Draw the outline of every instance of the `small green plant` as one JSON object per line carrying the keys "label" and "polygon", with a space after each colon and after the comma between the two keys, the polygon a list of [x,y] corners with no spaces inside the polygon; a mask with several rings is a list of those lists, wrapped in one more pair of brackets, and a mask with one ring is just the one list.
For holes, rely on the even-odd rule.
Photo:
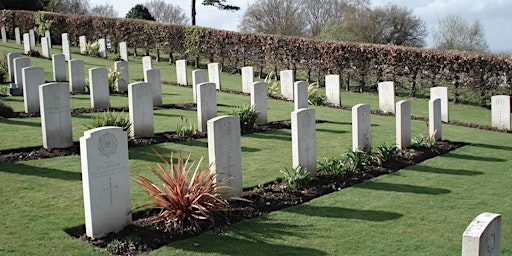
{"label": "small green plant", "polygon": [[95,57],[99,57],[100,55],[99,50],[99,46],[98,42],[90,43],[89,41],[86,46],[86,50],[85,54],[89,56]]}
{"label": "small green plant", "polygon": [[130,129],[131,125],[129,117],[126,117],[123,112],[116,112],[108,110],[104,112],[97,115],[87,124],[84,125],[89,129],[108,126],[116,126],[121,127],[124,131],[128,131]]}
{"label": "small green plant", "polygon": [[257,111],[252,107],[248,105],[244,105],[246,106],[241,106],[234,109],[228,115],[239,116],[240,120],[240,126],[242,133],[246,133],[251,132],[255,125],[257,119],[259,115],[259,112]]}
{"label": "small green plant", "polygon": [[286,183],[287,187],[289,190],[293,190],[299,188],[303,185],[309,181],[311,181],[313,178],[310,172],[308,171],[306,167],[300,165],[293,169],[291,169],[285,168],[284,170],[280,170],[280,171],[284,176],[283,178]]}
{"label": "small green plant", "polygon": [[257,194],[259,194],[263,192],[264,185],[262,184],[258,184],[257,186],[253,188],[253,192]]}
{"label": "small green plant", "polygon": [[375,157],[377,161],[377,163],[381,166],[383,162],[390,160],[396,157],[400,152],[400,151],[396,145],[387,146],[383,141],[377,148],[375,153]]}
{"label": "small green plant", "polygon": [[116,61],[121,61],[122,60],[121,57],[120,53],[115,53],[112,57],[113,60]]}
{"label": "small green plant", "polygon": [[267,96],[272,97],[279,97],[280,93],[280,83],[277,81],[272,81],[272,77],[274,76],[274,72],[270,72],[265,78],[264,81],[267,85]]}
{"label": "small green plant", "polygon": [[35,49],[32,48],[28,51],[27,56],[34,57],[40,57],[41,55],[39,51]]}
{"label": "small green plant", "polygon": [[346,170],[346,166],[344,161],[342,160],[344,159],[330,158],[324,158],[324,160],[322,161],[318,161],[320,171],[324,172],[325,173],[335,175],[335,176],[343,174]]}
{"label": "small green plant", "polygon": [[107,78],[108,76],[109,89],[110,93],[115,92],[117,88],[116,87],[116,83],[117,83],[122,80],[121,75],[123,71],[124,73],[124,68],[116,69],[114,69],[108,68],[108,73]]}
{"label": "small green plant", "polygon": [[419,136],[412,138],[411,143],[412,141],[412,145],[416,147],[424,147],[432,150],[436,150],[436,146],[435,133],[431,136],[426,136],[420,133]]}
{"label": "small green plant", "polygon": [[2,54],[2,57],[0,57],[0,83],[7,83],[10,78],[9,79],[8,67],[8,63],[7,56],[4,51]]}
{"label": "small green plant", "polygon": [[9,118],[14,117],[14,112],[11,106],[7,105],[4,103],[0,101],[0,116],[5,118]]}
{"label": "small green plant", "polygon": [[181,122],[176,124],[176,132],[178,136],[189,137],[196,133],[196,126],[186,118],[182,116],[181,117]]}
{"label": "small green plant", "polygon": [[321,105],[325,104],[326,100],[326,96],[322,95],[317,92],[318,83],[317,82],[310,84],[308,87],[308,100],[309,104],[314,105]]}
{"label": "small green plant", "polygon": [[371,165],[374,161],[373,157],[365,152],[358,149],[355,149],[357,150],[346,152],[342,158],[342,160],[345,164],[345,169],[347,173],[352,173],[358,171],[362,171],[367,165]]}

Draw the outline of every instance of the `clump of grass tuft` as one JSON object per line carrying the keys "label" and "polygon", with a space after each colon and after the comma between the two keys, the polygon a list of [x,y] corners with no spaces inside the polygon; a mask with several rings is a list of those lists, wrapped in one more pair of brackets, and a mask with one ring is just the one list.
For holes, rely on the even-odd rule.
{"label": "clump of grass tuft", "polygon": [[129,117],[125,116],[123,112],[116,112],[108,110],[95,116],[89,123],[85,124],[84,125],[89,129],[108,126],[116,126],[121,127],[124,131],[128,131],[130,129],[131,125]]}
{"label": "clump of grass tuft", "polygon": [[195,134],[196,130],[197,130],[195,125],[185,117],[181,116],[181,122],[176,124],[176,132],[178,136],[189,137]]}
{"label": "clump of grass tuft", "polygon": [[387,146],[383,141],[377,148],[375,153],[375,157],[379,165],[382,166],[383,162],[390,160],[396,157],[400,152],[400,151],[396,145]]}
{"label": "clump of grass tuft", "polygon": [[312,180],[313,178],[310,171],[308,171],[306,167],[300,165],[293,169],[291,169],[285,168],[284,170],[280,170],[280,171],[284,176],[283,178],[287,185],[287,188],[290,190],[298,189],[299,188],[306,183]]}
{"label": "clump of grass tuft", "polygon": [[242,133],[247,133],[252,131],[252,130],[255,126],[256,121],[260,113],[250,106],[246,105],[244,106],[238,107],[231,111],[229,115],[239,116],[240,120],[240,126]]}

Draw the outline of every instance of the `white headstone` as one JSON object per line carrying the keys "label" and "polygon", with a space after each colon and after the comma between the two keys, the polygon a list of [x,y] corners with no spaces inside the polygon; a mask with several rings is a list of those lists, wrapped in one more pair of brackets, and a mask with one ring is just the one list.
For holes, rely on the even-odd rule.
{"label": "white headstone", "polygon": [[25,55],[29,53],[31,49],[30,42],[30,37],[28,33],[24,33],[23,36],[24,53]]}
{"label": "white headstone", "polygon": [[293,70],[282,70],[284,71],[280,71],[280,78],[281,94],[284,99],[290,100],[294,99],[293,95],[294,89],[294,74]]}
{"label": "white headstone", "polygon": [[436,139],[434,140],[441,140],[442,138],[442,130],[441,109],[441,101],[440,97],[435,99],[429,100],[429,137],[432,137]]}
{"label": "white headstone", "polygon": [[19,88],[23,88],[23,84],[22,69],[26,67],[30,67],[31,65],[31,59],[26,57],[21,57],[13,60],[14,72],[14,82],[17,86]]}
{"label": "white headstone", "polygon": [[38,87],[45,83],[44,76],[44,69],[41,67],[27,67],[22,69],[23,84],[24,100],[24,105],[25,113],[38,113],[40,105],[39,98],[39,91]]}
{"label": "white headstone", "polygon": [[45,33],[45,37],[47,38],[48,42],[50,48],[52,48],[51,35],[50,31],[46,30]]}
{"label": "white headstone", "polygon": [[304,108],[308,108],[308,83],[304,81],[299,81],[294,83],[293,91],[294,103],[294,110],[296,110]]}
{"label": "white headstone", "polygon": [[31,48],[35,48],[36,46],[35,34],[33,29],[30,29],[29,32],[30,42],[30,46]]}
{"label": "white headstone", "polygon": [[444,123],[449,121],[449,115],[448,94],[448,88],[446,87],[433,87],[431,88],[430,89],[430,100],[438,98],[442,99],[441,100],[441,115],[442,115],[441,119]]}
{"label": "white headstone", "polygon": [[395,91],[394,84],[395,83],[387,81],[389,82],[382,82],[378,83],[379,105],[379,109],[384,112],[387,113],[395,113]]}
{"label": "white headstone", "polygon": [[396,144],[399,149],[405,149],[411,146],[411,107],[410,101],[403,100],[396,103]]}
{"label": "white headstone", "polygon": [[220,68],[220,64],[218,63],[209,63],[208,66],[208,75],[209,81],[210,83],[214,83],[216,86],[216,90],[221,90]]}
{"label": "white headstone", "polygon": [[216,89],[215,84],[206,82],[208,83],[202,83],[198,84],[197,89],[197,104],[198,126],[198,130],[201,132],[206,132],[207,128],[207,121],[212,118],[217,117]]}
{"label": "white headstone", "polygon": [[162,98],[161,79],[160,70],[158,69],[149,69],[144,72],[144,80],[145,82],[150,84],[152,88],[153,104],[153,106],[162,106]]}
{"label": "white headstone", "polygon": [[242,170],[240,121],[238,116],[221,116],[210,119],[207,123],[209,162],[212,166],[213,171],[216,172],[217,177],[216,182],[225,182],[224,185],[229,187],[228,193],[233,196],[238,197],[242,196]]}
{"label": "white headstone", "polygon": [[241,71],[242,77],[242,89],[243,93],[250,93],[251,91],[251,85],[253,85],[254,81],[254,68],[250,66],[246,67],[242,67]]}
{"label": "white headstone", "polygon": [[51,55],[50,54],[51,49],[49,41],[50,40],[46,37],[41,37],[41,38],[42,56],[46,58],[50,58]]}
{"label": "white headstone", "polygon": [[70,104],[69,91],[69,85],[65,83],[49,83],[39,86],[39,94],[40,104],[41,122],[43,143],[43,147],[47,149],[60,148],[67,148],[73,146],[72,128]]}
{"label": "white headstone", "polygon": [[500,256],[501,238],[501,215],[499,214],[486,212],[477,216],[464,231],[462,239],[462,256]]}
{"label": "white headstone", "polygon": [[372,143],[371,134],[371,110],[370,105],[366,104],[359,104],[352,107],[352,133],[353,147],[353,151],[360,150],[367,152],[371,152]]}
{"label": "white headstone", "polygon": [[83,36],[79,36],[79,49],[81,54],[87,54],[87,39],[85,35],[81,35]]}
{"label": "white headstone", "polygon": [[8,65],[8,69],[10,80],[11,83],[15,83],[15,74],[14,59],[19,58],[24,56],[22,54],[17,52],[12,52],[14,53],[8,53],[7,55]]}
{"label": "white headstone", "polygon": [[326,75],[325,78],[326,99],[327,102],[336,106],[340,106],[341,104],[341,95],[340,76],[338,75]]}
{"label": "white headstone", "polygon": [[267,84],[264,82],[256,82],[250,85],[251,104],[251,106],[255,111],[259,112],[258,118],[256,120],[256,124],[260,125],[268,123],[268,119],[267,98]]}
{"label": "white headstone", "polygon": [[149,83],[130,83],[128,87],[129,113],[131,125],[130,136],[134,138],[139,137],[149,137],[154,135],[154,123],[152,87]]}
{"label": "white headstone", "polygon": [[89,70],[90,92],[91,108],[96,109],[106,109],[110,107],[109,93],[108,72],[107,68],[91,68]]}
{"label": "white headstone", "polygon": [[208,75],[206,70],[193,70],[192,73],[192,79],[193,95],[193,99],[194,103],[197,103],[197,88],[198,84],[209,82],[208,81],[207,75]]}
{"label": "white headstone", "polygon": [[3,43],[7,43],[7,35],[5,26],[2,26],[1,29],[1,33],[2,41]]}
{"label": "white headstone", "polygon": [[111,127],[102,127],[86,131],[80,139],[80,153],[81,161],[85,217],[86,235],[93,238],[101,238],[112,232],[118,232],[128,225],[132,222],[131,209],[130,182],[127,135],[120,127]]}
{"label": "white headstone", "polygon": [[120,56],[121,60],[128,61],[128,51],[127,42],[120,42],[119,45]]}
{"label": "white headstone", "polygon": [[67,72],[65,56],[64,54],[53,54],[52,57],[53,77],[54,81],[58,82],[62,82],[67,80]]}
{"label": "white headstone", "polygon": [[85,85],[84,62],[83,60],[71,60],[68,62],[69,68],[69,78],[70,92],[76,93],[85,92]]}
{"label": "white headstone", "polygon": [[21,34],[20,29],[19,27],[15,27],[15,38],[16,44],[21,44]]}
{"label": "white headstone", "polygon": [[176,63],[176,69],[177,79],[177,83],[181,85],[188,85],[187,70],[187,61],[185,60],[177,60]]}
{"label": "white headstone", "polygon": [[129,63],[126,61],[116,61],[114,64],[114,69],[121,72],[118,79],[116,83],[116,90],[120,92],[124,92],[128,91],[129,77]]}
{"label": "white headstone", "polygon": [[492,124],[492,128],[493,127],[503,130],[511,130],[511,117],[510,119],[511,113],[510,96],[506,95],[497,95],[491,97]]}
{"label": "white headstone", "polygon": [[145,56],[143,57],[142,58],[143,72],[144,72],[149,69],[153,69],[152,60],[151,56]]}
{"label": "white headstone", "polygon": [[70,48],[70,43],[68,38],[68,34],[66,33],[62,33],[61,38],[62,36],[62,50],[66,61],[70,61],[72,58]]}
{"label": "white headstone", "polygon": [[291,116],[292,140],[292,167],[296,169],[299,165],[303,166],[315,176],[317,169],[316,144],[316,125],[315,110],[303,108],[292,112]]}
{"label": "white headstone", "polygon": [[99,40],[98,38],[99,52],[100,57],[105,58],[107,58],[107,46],[105,38],[100,38]]}

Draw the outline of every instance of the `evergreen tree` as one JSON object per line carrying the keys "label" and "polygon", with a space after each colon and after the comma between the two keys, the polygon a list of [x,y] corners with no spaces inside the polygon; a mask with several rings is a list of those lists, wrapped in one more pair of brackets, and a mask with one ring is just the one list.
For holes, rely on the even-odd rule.
{"label": "evergreen tree", "polygon": [[130,10],[126,15],[126,18],[139,19],[141,19],[155,21],[154,17],[150,14],[149,10],[145,6],[141,4],[138,4],[133,7]]}

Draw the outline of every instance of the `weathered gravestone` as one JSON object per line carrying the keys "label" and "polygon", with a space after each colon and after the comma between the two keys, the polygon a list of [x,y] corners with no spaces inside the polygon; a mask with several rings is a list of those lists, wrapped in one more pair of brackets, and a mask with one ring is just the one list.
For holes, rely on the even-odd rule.
{"label": "weathered gravestone", "polygon": [[216,86],[216,90],[221,90],[220,70],[220,64],[218,63],[209,63],[208,66],[208,75],[209,81],[210,83],[214,83]]}
{"label": "weathered gravestone", "polygon": [[411,146],[411,107],[410,101],[403,100],[396,103],[396,142],[398,149],[405,149]]}
{"label": "weathered gravestone", "polygon": [[73,146],[72,127],[69,93],[69,85],[65,83],[50,83],[39,86],[39,94],[40,104],[41,122],[43,143],[43,147],[47,149],[60,148],[67,148]]}
{"label": "weathered gravestone", "polygon": [[294,103],[294,110],[296,110],[304,108],[308,108],[308,83],[304,81],[299,81],[294,83],[293,91]]}
{"label": "weathered gravestone", "polygon": [[127,137],[126,132],[119,127],[113,127],[111,126],[98,128],[86,131],[80,139],[80,150],[82,173],[85,219],[86,235],[92,238],[101,238],[112,232],[118,232],[128,225],[132,222],[131,208],[129,166]]}
{"label": "weathered gravestone", "polygon": [[144,80],[145,82],[150,84],[152,88],[151,88],[153,100],[153,106],[162,106],[162,98],[161,79],[160,70],[158,69],[149,69],[144,72]]}
{"label": "weathered gravestone", "polygon": [[434,138],[436,140],[441,140],[442,138],[442,130],[441,105],[441,101],[440,97],[435,99],[429,100],[429,136],[430,138]]}
{"label": "weathered gravestone", "polygon": [[114,68],[118,73],[119,71],[119,76],[117,80],[116,81],[116,90],[120,92],[124,92],[128,91],[129,77],[129,62],[125,61],[116,61],[114,64]]}
{"label": "weathered gravestone", "polygon": [[29,53],[31,50],[30,41],[30,37],[28,33],[24,33],[23,36],[24,53],[25,55],[29,54]]}
{"label": "weathered gravestone", "polygon": [[206,70],[193,70],[192,73],[192,77],[193,97],[193,102],[196,103],[197,103],[197,88],[199,84],[203,83],[208,82],[208,80],[207,75],[208,75]]}
{"label": "weathered gravestone", "polygon": [[379,105],[379,109],[384,112],[387,113],[395,113],[395,92],[394,83],[392,82],[379,82],[378,85]]}
{"label": "weathered gravestone", "polygon": [[129,113],[131,123],[130,136],[134,138],[139,137],[149,137],[154,135],[154,125],[153,102],[153,97],[152,86],[148,83],[132,83],[128,85],[128,89]]}
{"label": "weathered gravestone", "polygon": [[292,167],[295,168],[302,166],[306,168],[312,175],[316,175],[317,169],[316,144],[316,127],[315,110],[303,108],[293,111],[291,114],[292,144]]}
{"label": "weathered gravestone", "polygon": [[7,35],[5,26],[2,26],[1,29],[1,33],[2,41],[3,43],[7,43]]}
{"label": "weathered gravestone", "polygon": [[91,108],[96,109],[106,109],[110,107],[109,92],[108,72],[107,68],[91,68],[89,70],[90,92]]}
{"label": "weathered gravestone", "polygon": [[243,67],[241,68],[242,80],[242,89],[243,93],[250,93],[251,91],[251,85],[253,85],[254,81],[254,68],[250,66],[246,66],[248,67]]}
{"label": "weathered gravestone", "polygon": [[120,56],[121,60],[126,61],[128,61],[128,51],[127,42],[120,42],[119,45]]}
{"label": "weathered gravestone", "polygon": [[202,83],[198,84],[197,89],[197,104],[198,126],[198,130],[201,132],[207,132],[207,121],[212,118],[217,117],[216,89],[215,84],[206,82],[208,83]]}
{"label": "weathered gravestone", "polygon": [[284,71],[280,71],[280,81],[281,93],[282,97],[288,100],[290,100],[294,99],[293,95],[294,89],[294,74],[293,70],[282,70]]}
{"label": "weathered gravestone", "polygon": [[188,85],[187,70],[187,60],[176,60],[176,69],[177,79],[177,83],[181,85]]}
{"label": "weathered gravestone", "polygon": [[68,62],[69,68],[69,76],[70,92],[76,93],[85,92],[85,86],[84,61],[82,60],[71,60]]}
{"label": "weathered gravestone", "polygon": [[366,104],[359,104],[352,107],[352,129],[353,151],[360,150],[369,153],[371,152],[372,143],[371,134],[371,112],[370,105]]}
{"label": "weathered gravestone", "polygon": [[22,69],[31,66],[31,58],[21,57],[13,60],[14,72],[14,84],[15,82],[17,88],[20,88],[21,91],[23,87],[23,82]]}
{"label": "weathered gravestone", "polygon": [[81,35],[83,36],[79,36],[79,49],[81,54],[87,54],[87,39],[85,35]]}
{"label": "weathered gravestone", "polygon": [[15,27],[15,38],[16,44],[21,44],[21,34],[20,29],[19,27]]}
{"label": "weathered gravestone", "polygon": [[66,64],[65,55],[63,54],[53,54],[52,57],[53,77],[54,81],[58,82],[62,82],[67,80],[67,76],[66,71],[67,71]]}
{"label": "weathered gravestone", "polygon": [[496,96],[492,96],[491,99],[492,122],[492,127],[494,127],[503,130],[511,130],[511,117],[510,119],[511,113],[510,96],[506,95],[498,95]]}
{"label": "weathered gravestone", "polygon": [[50,46],[49,39],[46,37],[41,37],[41,38],[42,56],[46,58],[50,58],[51,47]]}
{"label": "weathered gravestone", "polygon": [[143,72],[145,72],[145,71],[153,68],[152,60],[151,56],[146,56],[142,57]]}
{"label": "weathered gravestone", "polygon": [[11,83],[15,83],[15,74],[14,59],[19,58],[24,56],[20,53],[16,52],[13,53],[8,53],[7,55],[8,65],[8,69],[10,80]]}
{"label": "weathered gravestone", "polygon": [[501,236],[501,215],[499,214],[485,212],[476,217],[464,231],[462,239],[462,256],[500,256]]}
{"label": "weathered gravestone", "polygon": [[51,35],[50,31],[46,30],[45,33],[44,32],[46,39],[47,37],[49,47],[52,48]]}
{"label": "weathered gravestone", "polygon": [[100,57],[105,58],[107,58],[107,47],[105,38],[100,38],[99,40],[98,38],[98,43],[99,47],[98,52]]}
{"label": "weathered gravestone", "polygon": [[24,104],[25,113],[38,113],[40,105],[39,98],[39,91],[38,87],[45,83],[44,76],[44,69],[41,67],[26,67],[22,69],[23,86]]}
{"label": "weathered gravestone", "polygon": [[340,106],[341,104],[341,95],[340,80],[340,76],[338,75],[326,75],[325,78],[326,99],[327,102],[336,106]]}
{"label": "weathered gravestone", "polygon": [[30,46],[31,48],[35,48],[36,46],[35,34],[33,29],[31,29],[29,30]]}
{"label": "weathered gravestone", "polygon": [[66,61],[70,61],[72,59],[70,47],[70,43],[68,38],[68,34],[67,33],[63,33],[61,34],[62,44],[62,50]]}
{"label": "weathered gravestone", "polygon": [[449,121],[449,115],[448,94],[448,88],[446,87],[434,87],[430,88],[430,99],[437,99],[437,98],[441,99],[441,119],[444,123]]}
{"label": "weathered gravestone", "polygon": [[250,85],[251,104],[251,106],[255,111],[259,112],[259,114],[257,118],[255,123],[259,125],[268,123],[268,119],[267,98],[267,84],[264,82],[256,82]]}
{"label": "weathered gravestone", "polygon": [[238,116],[220,116],[208,120],[207,125],[208,140],[209,162],[217,176],[216,181],[219,182],[224,182],[224,184],[230,188],[226,192],[233,196],[238,197],[242,196],[242,170],[240,121]]}

